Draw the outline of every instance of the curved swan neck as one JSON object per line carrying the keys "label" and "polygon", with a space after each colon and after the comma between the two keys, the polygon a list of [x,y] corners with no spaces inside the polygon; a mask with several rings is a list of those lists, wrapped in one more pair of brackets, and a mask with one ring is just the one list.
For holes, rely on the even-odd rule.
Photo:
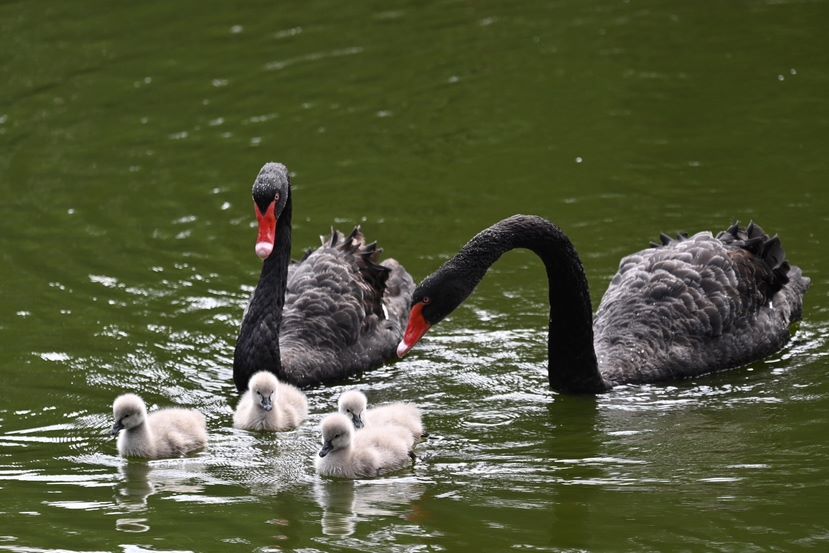
{"label": "curved swan neck", "polygon": [[556,226],[541,217],[517,215],[501,221],[478,234],[451,260],[441,270],[460,271],[469,286],[466,296],[471,292],[492,264],[508,251],[518,248],[530,249],[544,262],[548,278],[550,309],[548,343],[548,375],[551,387],[557,390],[576,393],[593,393],[606,390],[606,386],[599,372],[593,344],[592,311],[587,280],[580,260],[569,238]]}
{"label": "curved swan neck", "polygon": [[262,370],[268,370],[278,375],[282,370],[279,343],[279,334],[286,291],[288,267],[291,253],[292,211],[292,202],[289,194],[286,204],[277,220],[276,239],[273,252],[263,263],[259,281],[251,299],[242,324],[234,355],[234,380],[240,393],[247,389],[247,383],[251,375]]}

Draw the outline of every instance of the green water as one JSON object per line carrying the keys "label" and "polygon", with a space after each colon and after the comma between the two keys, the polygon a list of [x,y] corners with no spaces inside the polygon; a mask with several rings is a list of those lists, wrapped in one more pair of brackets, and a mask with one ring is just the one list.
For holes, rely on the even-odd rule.
{"label": "green water", "polygon": [[[829,305],[826,250],[829,123],[829,5],[825,2],[690,2],[618,1],[381,3],[165,2],[69,2],[44,0],[0,3],[0,372],[0,550],[17,551],[763,551],[828,550]],[[643,247],[661,231],[698,231],[753,219],[783,239],[789,258],[813,278],[802,324],[784,351],[749,367],[673,385],[623,387],[596,398],[558,396],[546,387],[544,270],[531,254],[512,252],[496,265],[471,299],[404,360],[343,384],[310,390],[311,420],[297,432],[279,436],[254,435],[229,429],[236,398],[231,375],[232,349],[244,305],[258,276],[250,185],[263,162],[281,160],[294,172],[295,256],[335,225],[345,230],[357,222],[420,280],[477,231],[514,212],[536,213],[555,221],[570,234],[587,268],[595,307],[621,256]],[[318,421],[344,387],[365,388],[371,401],[412,400],[421,405],[430,434],[414,469],[375,481],[341,482],[318,479],[313,473]],[[137,391],[151,404],[196,406],[208,415],[211,446],[192,458],[145,463],[121,461],[109,436],[111,401],[124,390]]]}

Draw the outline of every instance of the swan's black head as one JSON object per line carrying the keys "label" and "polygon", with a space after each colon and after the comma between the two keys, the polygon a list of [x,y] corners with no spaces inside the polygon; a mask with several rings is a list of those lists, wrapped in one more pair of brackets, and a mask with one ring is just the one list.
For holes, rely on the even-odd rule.
{"label": "swan's black head", "polygon": [[397,349],[398,357],[402,358],[414,347],[431,326],[440,322],[460,305],[471,293],[474,288],[474,280],[460,271],[455,270],[448,264],[428,277],[417,287],[412,296],[411,307],[407,329]]}
{"label": "swan's black head", "polygon": [[257,256],[263,259],[267,258],[273,251],[276,238],[276,224],[286,205],[290,194],[290,179],[286,166],[280,163],[270,162],[264,165],[257,176],[253,185],[252,192],[257,217],[259,224],[259,231],[255,249]]}

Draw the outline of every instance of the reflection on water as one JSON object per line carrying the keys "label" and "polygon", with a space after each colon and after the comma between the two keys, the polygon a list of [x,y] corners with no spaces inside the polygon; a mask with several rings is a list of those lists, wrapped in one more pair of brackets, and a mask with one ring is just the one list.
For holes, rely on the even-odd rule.
{"label": "reflection on water", "polygon": [[357,481],[330,479],[319,479],[314,482],[313,489],[315,501],[323,510],[321,521],[322,532],[326,535],[335,536],[349,536],[355,533],[358,521],[373,517],[400,517],[411,519],[416,509],[415,504],[425,492],[426,485],[416,480],[401,478],[390,478],[374,481]]}

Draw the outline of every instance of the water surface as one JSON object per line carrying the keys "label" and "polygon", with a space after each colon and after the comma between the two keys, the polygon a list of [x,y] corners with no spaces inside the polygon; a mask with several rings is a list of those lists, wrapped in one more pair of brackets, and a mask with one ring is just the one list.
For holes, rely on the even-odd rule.
{"label": "water surface", "polygon": [[[824,508],[829,486],[828,280],[825,255],[829,61],[827,5],[819,2],[745,2],[734,6],[627,1],[493,3],[307,3],[301,7],[258,2],[204,8],[200,2],[131,5],[47,1],[0,5],[0,195],[3,276],[0,280],[0,550],[17,551],[482,551],[824,551],[829,537]],[[471,299],[403,361],[309,393],[311,421],[293,433],[266,437],[230,429],[233,405],[232,350],[244,305],[259,274],[249,188],[262,163],[282,160],[295,174],[295,256],[334,226],[346,230],[356,223],[421,280],[480,229],[513,212],[536,213],[556,222],[572,237],[588,272],[595,307],[623,255],[644,247],[661,232],[717,230],[752,219],[781,236],[787,253],[813,280],[802,321],[787,348],[770,358],[727,373],[664,385],[622,387],[595,398],[552,393],[546,383],[546,284],[542,266],[529,252],[509,253],[494,267]],[[319,443],[315,425],[344,388],[366,389],[372,402],[411,400],[421,405],[430,434],[413,469],[374,481],[340,482],[316,478],[311,467]],[[205,452],[182,460],[123,462],[108,435],[111,401],[124,390],[137,391],[152,405],[188,404],[206,412],[212,441]]]}

